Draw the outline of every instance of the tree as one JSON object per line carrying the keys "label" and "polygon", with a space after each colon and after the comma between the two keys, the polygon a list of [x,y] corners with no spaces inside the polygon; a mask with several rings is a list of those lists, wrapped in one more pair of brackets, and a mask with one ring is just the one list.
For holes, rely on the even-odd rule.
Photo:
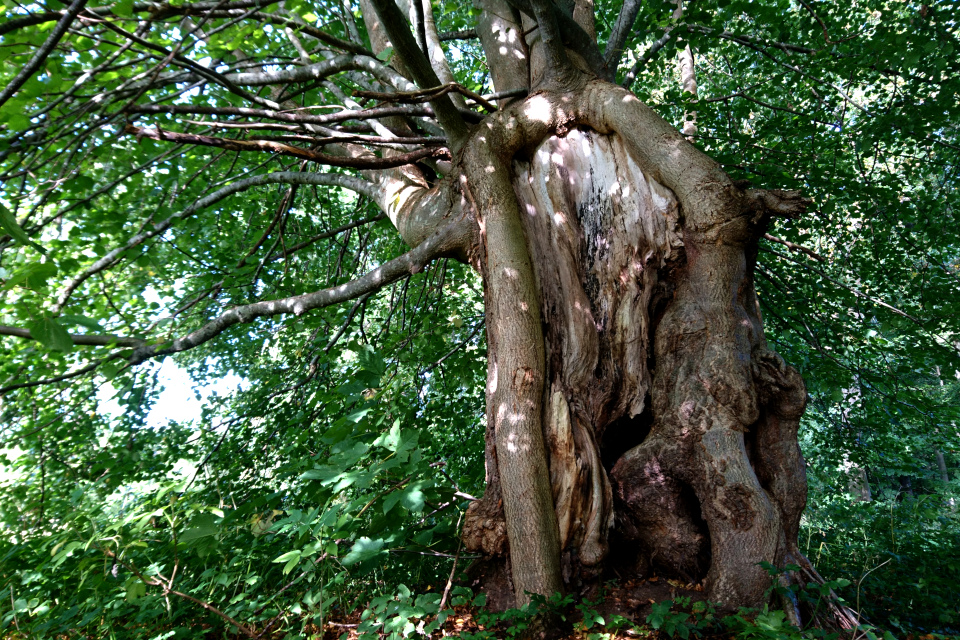
{"label": "tree", "polygon": [[[463,539],[467,549],[506,559],[517,601],[599,578],[612,556],[705,584],[708,597],[731,607],[762,605],[772,579],[762,563],[786,568],[784,584],[820,579],[797,545],[807,486],[796,433],[809,398],[803,380],[765,338],[762,307],[829,357],[803,311],[771,299],[791,292],[791,280],[758,263],[761,249],[840,289],[858,322],[887,314],[918,327],[930,358],[956,371],[956,236],[888,241],[880,250],[938,256],[922,268],[938,272],[891,302],[880,275],[833,265],[799,241],[856,235],[870,216],[903,230],[891,207],[891,175],[904,177],[918,188],[935,179],[952,195],[956,168],[956,22],[946,6],[872,3],[847,7],[721,2],[687,6],[626,0],[621,7],[545,0],[477,0],[476,9],[390,0],[305,4],[262,0],[90,6],[79,0],[67,7],[13,8],[0,28],[5,44],[3,207],[7,335],[41,343],[4,341],[8,374],[0,393],[23,413],[38,389],[55,389],[64,404],[80,401],[66,384],[119,374],[150,360],[200,348],[225,359],[241,324],[274,327],[351,300],[335,342],[375,293],[448,258],[466,263],[482,276],[487,353],[485,493],[465,514]],[[397,244],[364,230],[351,268],[349,244],[315,244],[374,224],[386,216],[409,250],[389,260],[383,255]],[[324,229],[313,211],[370,201],[381,211]],[[323,278],[297,255],[336,256],[330,286],[309,287]],[[279,203],[265,221],[255,196],[283,184]],[[835,149],[849,127],[861,132],[849,159]],[[367,273],[345,280],[371,250],[377,250]],[[673,52],[680,54],[687,83],[672,78]],[[661,114],[630,92],[638,80]],[[764,127],[796,130],[758,133],[754,110],[764,110]],[[695,54],[710,70],[691,85]],[[852,176],[881,183],[868,189],[842,182]],[[757,273],[768,282],[767,296],[757,296]],[[312,358],[310,378],[326,357],[326,350]],[[766,233],[776,224],[793,240]],[[819,196],[814,220],[803,217]]]}

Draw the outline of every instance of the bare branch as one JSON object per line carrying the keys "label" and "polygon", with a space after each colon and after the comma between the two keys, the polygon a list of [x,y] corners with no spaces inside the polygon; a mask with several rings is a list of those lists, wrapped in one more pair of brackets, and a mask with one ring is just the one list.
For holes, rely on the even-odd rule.
{"label": "bare branch", "polygon": [[286,249],[285,253],[277,253],[269,256],[266,260],[267,262],[279,259],[285,255],[289,255],[306,247],[320,240],[332,237],[351,229],[381,220],[388,216],[384,213],[380,213],[342,226],[319,234]]}
{"label": "bare branch", "polygon": [[781,244],[795,251],[801,252],[820,262],[827,262],[827,259],[818,253],[808,248],[780,238],[767,233],[763,237],[769,241]]}
{"label": "bare branch", "polygon": [[564,45],[577,52],[600,78],[611,79],[611,74],[594,38],[590,36],[576,20],[558,7],[552,0],[507,0],[508,4],[536,20],[540,33],[540,38],[546,49],[548,69],[562,70],[568,66]]}
{"label": "bare branch", "polygon": [[760,189],[745,189],[746,202],[747,208],[760,214],[766,214],[774,217],[799,218],[813,202],[809,199],[803,196],[799,191],[774,189],[770,190]]}
{"label": "bare branch", "polygon": [[10,391],[19,389],[36,387],[55,383],[81,376],[94,370],[106,362],[119,358],[121,353],[114,353],[107,357],[93,362],[73,371],[51,378],[44,379],[21,383],[17,383],[0,388],[0,398],[4,394]]}
{"label": "bare branch", "polygon": [[352,93],[355,97],[379,100],[386,102],[409,102],[414,103],[430,101],[439,96],[454,92],[470,98],[490,112],[496,112],[497,108],[485,98],[456,82],[451,82],[440,86],[412,91],[393,93],[370,91],[363,91],[357,90]]}
{"label": "bare branch", "polygon": [[176,222],[233,194],[258,186],[277,183],[326,186],[337,186],[353,190],[375,200],[377,192],[369,182],[356,177],[343,174],[323,174],[300,172],[276,172],[247,178],[234,182],[199,200],[192,205],[132,237],[122,246],[112,250],[84,270],[65,285],[58,296],[57,302],[52,309],[54,313],[58,313],[78,286],[91,276],[110,267],[127,251],[164,232]]}
{"label": "bare branch", "polygon": [[340,55],[321,62],[305,66],[299,66],[273,72],[228,73],[225,77],[236,84],[248,86],[257,86],[319,80],[343,71],[365,71],[380,81],[404,91],[416,90],[416,86],[398,73],[375,58],[364,55]]}
{"label": "bare branch", "polygon": [[[439,79],[446,84],[457,82],[453,73],[439,37],[433,6],[433,0],[411,0],[420,10],[422,14],[423,34],[426,54]],[[466,108],[465,100],[459,95],[454,94],[451,97],[458,108]]]}
{"label": "bare branch", "polygon": [[478,35],[476,29],[466,29],[466,30],[442,32],[438,33],[440,41],[465,40],[469,40],[478,39]]}
{"label": "bare branch", "polygon": [[178,143],[221,148],[237,151],[252,151],[267,152],[294,157],[327,165],[360,169],[383,169],[412,164],[425,158],[447,156],[449,152],[441,147],[433,147],[381,158],[374,156],[344,156],[328,154],[269,140],[242,140],[172,132],[126,125],[123,133],[136,135],[138,139],[144,137]]}
{"label": "bare branch", "polygon": [[83,9],[87,0],[73,0],[67,10],[46,40],[19,72],[0,93],[0,106],[7,102],[42,65],[64,35],[76,17]]}
{"label": "bare branch", "polygon": [[[429,61],[418,46],[399,9],[394,0],[372,0],[373,5],[382,22],[382,25],[394,47],[396,53],[407,67],[414,80],[421,88],[434,87],[442,84]],[[451,148],[455,153],[468,135],[468,130],[462,115],[447,95],[442,95],[431,101],[439,122],[450,140]]]}
{"label": "bare branch", "polygon": [[[314,115],[269,109],[259,109],[239,107],[213,107],[202,105],[167,105],[154,104],[150,105],[132,105],[127,111],[133,113],[165,113],[260,117],[285,122],[326,125],[352,120],[361,120],[378,119],[399,115],[434,117],[434,112],[430,107],[419,105],[409,105],[358,110],[347,109],[336,113],[321,115]],[[475,122],[482,119],[481,114],[471,113]],[[469,114],[461,112],[465,116]]]}
{"label": "bare branch", "polygon": [[614,72],[618,67],[625,44],[632,30],[641,6],[641,0],[624,0],[616,22],[609,38],[604,56],[607,68]]}
{"label": "bare branch", "polygon": [[[92,346],[109,346],[113,345],[129,347],[137,347],[142,346],[146,343],[141,339],[123,337],[110,334],[102,335],[90,335],[70,334],[70,338],[75,345]],[[0,335],[12,336],[30,340],[31,339],[36,339],[28,329],[0,325]]]}
{"label": "bare branch", "polygon": [[417,247],[374,270],[348,283],[315,292],[277,300],[259,302],[233,308],[188,335],[168,343],[141,347],[135,350],[128,360],[132,364],[139,364],[148,359],[191,349],[214,338],[230,327],[239,324],[248,323],[258,318],[286,314],[301,315],[311,310],[358,298],[376,291],[406,276],[419,272],[434,259],[461,248],[470,236],[463,219],[458,219],[446,225]]}

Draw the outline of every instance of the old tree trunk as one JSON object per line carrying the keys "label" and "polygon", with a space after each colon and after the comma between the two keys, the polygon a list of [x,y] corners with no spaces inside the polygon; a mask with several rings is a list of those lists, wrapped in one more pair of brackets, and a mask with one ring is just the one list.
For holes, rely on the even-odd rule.
{"label": "old tree trunk", "polygon": [[[288,200],[298,185],[327,185],[361,192],[381,206],[412,250],[354,281],[322,291],[234,307],[183,337],[152,345],[132,338],[130,363],[193,348],[234,325],[270,315],[307,311],[369,294],[444,255],[473,264],[484,280],[488,353],[485,495],[469,507],[462,534],[467,549],[484,554],[518,602],[619,576],[664,575],[703,585],[707,598],[731,607],[763,605],[772,577],[761,564],[801,567],[781,575],[785,583],[816,579],[816,573],[797,548],[798,523],[806,502],[806,479],[796,433],[807,397],[802,379],[766,343],[753,277],[758,243],[771,216],[799,216],[809,203],[799,194],[736,184],[716,163],[634,95],[611,81],[640,3],[626,0],[604,53],[597,47],[592,0],[475,0],[480,11],[477,32],[493,82],[495,105],[456,84],[439,42],[430,0],[359,0],[370,48],[351,21],[350,43],[280,14],[257,12],[257,3],[236,2],[136,8],[158,22],[168,15],[204,15],[190,32],[202,41],[205,20],[263,20],[285,30],[300,57],[298,63],[274,72],[275,61],[221,73],[117,27],[114,31],[165,63],[130,80],[118,95],[129,121],[166,115],[264,118],[269,123],[192,123],[297,132],[281,142],[178,133],[169,127],[124,127],[123,132],[169,142],[291,155],[302,161],[301,172],[277,172],[238,180],[173,216],[144,225],[127,243],[107,252],[63,286],[49,312],[56,316],[86,281],[194,212],[242,189],[264,184],[289,183]],[[140,100],[149,91],[178,83],[215,84],[246,108]],[[299,108],[291,86],[322,86],[339,104]],[[348,93],[359,85],[369,97],[398,107],[364,110]],[[360,174],[303,172],[308,161],[356,169]],[[311,52],[295,32],[322,42]],[[693,55],[688,46],[683,69],[692,75]],[[488,111],[469,110],[464,94]],[[90,14],[78,28],[101,23]],[[61,19],[64,31],[76,14],[66,13]],[[30,338],[30,332],[13,328],[8,333]],[[172,60],[183,70],[163,71]]]}
{"label": "old tree trunk", "polygon": [[602,576],[609,560],[642,576],[652,571],[704,584],[711,600],[734,605],[760,605],[772,578],[760,564],[807,564],[796,549],[798,526],[806,498],[804,466],[797,442],[797,426],[807,398],[802,378],[766,346],[752,276],[757,243],[770,213],[798,213],[805,204],[792,194],[761,194],[740,189],[713,163],[632,96],[602,81],[590,80],[571,92],[542,92],[511,108],[498,122],[487,125],[479,157],[466,171],[484,230],[482,269],[486,285],[489,353],[488,378],[487,493],[468,513],[464,536],[468,549],[509,556],[515,592],[551,592]]}
{"label": "old tree trunk", "polygon": [[[463,537],[468,549],[501,559],[517,602],[594,582],[616,565],[619,575],[666,575],[704,584],[709,599],[730,606],[761,606],[773,579],[761,564],[796,565],[814,573],[797,548],[798,525],[807,498],[804,465],[797,442],[797,427],[807,399],[803,380],[766,343],[753,281],[757,244],[771,215],[798,216],[808,203],[796,193],[758,191],[733,183],[720,167],[631,94],[608,81],[587,20],[568,17],[547,2],[514,5],[488,1],[479,31],[498,90],[530,86],[530,92],[466,132],[453,155],[460,214],[478,224],[479,235],[466,252],[484,278],[489,356],[487,389],[486,494],[468,510]],[[400,54],[404,34],[390,24],[387,2],[374,2]]]}

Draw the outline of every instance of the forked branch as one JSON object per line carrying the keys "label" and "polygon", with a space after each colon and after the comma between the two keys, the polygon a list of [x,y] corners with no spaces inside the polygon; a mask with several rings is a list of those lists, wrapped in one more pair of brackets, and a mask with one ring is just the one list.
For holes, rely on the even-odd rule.
{"label": "forked branch", "polygon": [[360,178],[343,174],[325,174],[302,172],[275,172],[241,179],[200,199],[192,205],[130,238],[125,244],[110,251],[65,284],[51,310],[56,315],[68,301],[73,292],[90,277],[109,268],[122,258],[125,252],[163,233],[177,222],[236,193],[258,186],[276,183],[327,186],[338,186],[358,192],[372,199],[377,196],[372,184]]}
{"label": "forked branch", "polygon": [[[143,345],[145,341],[138,339],[118,336],[110,334],[104,335],[90,335],[70,334],[69,336],[74,345],[89,346],[109,346],[114,345],[128,347],[138,347]],[[0,335],[12,336],[30,340],[35,339],[30,330],[22,328],[9,326],[4,326],[0,325]]]}
{"label": "forked branch", "polygon": [[466,220],[460,219],[449,223],[415,248],[350,282],[323,290],[277,300],[264,301],[233,308],[207,323],[195,331],[171,342],[145,346],[135,349],[129,358],[129,363],[135,365],[155,357],[171,354],[191,349],[212,339],[232,326],[251,322],[258,318],[285,314],[302,315],[308,311],[359,298],[374,292],[407,276],[418,272],[435,259],[462,248],[472,235]]}
{"label": "forked branch", "polygon": [[268,152],[297,158],[327,165],[360,169],[385,169],[411,164],[426,158],[448,156],[448,151],[442,147],[433,147],[381,158],[374,156],[344,156],[328,154],[269,140],[244,140],[165,131],[158,128],[145,128],[128,125],[124,129],[124,133],[135,135],[138,139],[147,138],[185,144],[222,148],[235,151],[249,151]]}

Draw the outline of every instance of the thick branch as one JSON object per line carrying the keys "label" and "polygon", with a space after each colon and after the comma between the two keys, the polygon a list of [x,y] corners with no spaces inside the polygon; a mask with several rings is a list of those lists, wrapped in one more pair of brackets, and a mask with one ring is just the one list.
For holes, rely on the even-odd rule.
{"label": "thick branch", "polygon": [[634,23],[641,7],[641,0],[624,0],[623,4],[607,44],[604,58],[607,68],[613,73],[618,67],[625,44],[633,28]]}
{"label": "thick branch", "polygon": [[638,74],[659,52],[673,37],[671,30],[667,32],[653,43],[650,47],[636,62],[626,75],[621,83],[622,88],[630,89]]}
{"label": "thick branch", "polygon": [[798,191],[776,189],[772,190],[754,189],[746,189],[747,208],[757,213],[769,215],[774,217],[799,218],[813,202],[805,197]]}
{"label": "thick branch", "polygon": [[[372,0],[373,5],[382,22],[383,27],[391,41],[397,54],[409,70],[415,82],[422,88],[435,87],[441,84],[429,61],[418,46],[394,0]],[[442,95],[431,102],[440,124],[446,133],[454,153],[461,146],[468,134],[468,128],[461,115],[448,95]]]}
{"label": "thick branch", "polygon": [[66,303],[73,292],[89,277],[110,267],[127,251],[158,235],[162,234],[176,222],[233,194],[258,186],[281,183],[290,184],[307,184],[321,186],[337,186],[353,190],[375,200],[378,193],[370,183],[357,177],[341,174],[321,174],[301,172],[276,172],[242,179],[226,186],[199,200],[189,207],[131,238],[122,246],[112,250],[84,270],[65,285],[58,296],[58,300],[52,309],[54,313],[58,313]]}
{"label": "thick branch", "polygon": [[362,156],[356,157],[327,154],[268,140],[243,140],[170,132],[159,129],[150,129],[127,125],[124,129],[124,133],[136,135],[138,139],[143,137],[179,143],[222,148],[235,151],[259,151],[294,157],[327,165],[360,169],[383,169],[408,165],[429,157],[438,157],[447,155],[448,151],[440,147],[433,147],[396,155],[380,158],[373,156]]}
{"label": "thick branch", "polygon": [[[455,83],[456,79],[452,72],[439,38],[433,8],[433,0],[410,0],[422,7],[425,50],[429,60],[439,79],[444,83]],[[455,105],[459,107],[466,107],[465,102],[459,94],[451,96]]]}
{"label": "thick branch", "polygon": [[574,18],[566,14],[551,0],[507,0],[511,5],[535,19],[540,31],[541,40],[547,49],[549,66],[565,66],[566,54],[560,50],[566,45],[580,55],[596,75],[604,79],[611,79],[611,73],[595,41]]}
{"label": "thick branch", "polygon": [[244,305],[228,311],[188,335],[168,343],[142,347],[135,350],[129,359],[131,364],[139,364],[148,359],[191,349],[212,339],[230,327],[239,324],[248,323],[258,318],[286,314],[301,315],[311,310],[358,298],[378,290],[411,274],[417,273],[433,260],[461,248],[472,237],[463,218],[448,224],[415,248],[357,279],[345,284],[315,292],[287,298]]}
{"label": "thick branch", "polygon": [[477,29],[466,29],[465,30],[455,31],[441,32],[438,34],[440,41],[467,40],[478,39]]}
{"label": "thick branch", "polygon": [[[144,341],[139,339],[122,337],[114,335],[89,335],[69,334],[74,345],[95,346],[109,346],[114,345],[128,347],[138,347],[143,345]],[[0,335],[4,335],[13,336],[25,339],[36,339],[28,329],[6,326],[0,326]]]}
{"label": "thick branch", "polygon": [[441,95],[449,94],[454,92],[470,98],[490,112],[494,112],[498,109],[481,95],[470,90],[456,82],[450,82],[436,87],[406,92],[395,93],[371,91],[354,91],[355,97],[379,100],[386,102],[416,103],[430,101]]}
{"label": "thick branch", "polygon": [[341,55],[321,62],[305,66],[299,66],[273,72],[228,73],[225,77],[236,84],[248,86],[259,86],[273,84],[284,84],[319,80],[343,71],[362,71],[367,72],[380,81],[404,91],[416,90],[416,86],[375,58],[364,55]]}

